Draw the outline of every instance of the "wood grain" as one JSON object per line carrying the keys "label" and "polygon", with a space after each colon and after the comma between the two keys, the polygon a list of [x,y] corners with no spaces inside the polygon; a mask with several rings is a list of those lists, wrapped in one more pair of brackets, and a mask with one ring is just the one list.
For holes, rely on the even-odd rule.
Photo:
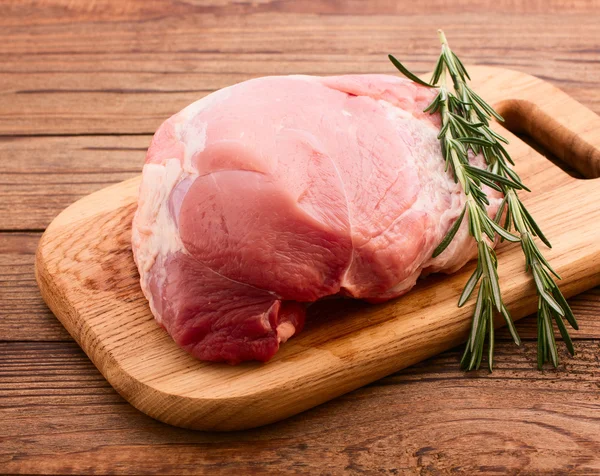
{"label": "wood grain", "polygon": [[[458,11],[488,15],[493,12],[505,12],[511,10],[515,13],[562,13],[569,10],[571,14],[585,13],[596,13],[600,2],[584,0],[537,0],[524,3],[514,0],[486,0],[482,1],[460,0],[450,3],[443,0],[433,0],[417,7],[413,2],[398,2],[394,0],[373,0],[366,2],[359,0],[333,1],[311,0],[215,0],[200,2],[167,0],[160,2],[149,2],[145,0],[132,0],[128,2],[117,2],[110,0],[93,0],[83,3],[66,0],[48,0],[44,3],[45,9],[36,11],[35,24],[101,20],[107,21],[132,20],[145,20],[167,15],[196,14],[212,14],[220,16],[241,16],[259,13],[296,14],[300,13],[316,15],[377,15],[435,14],[452,14]],[[4,0],[0,12],[8,14],[0,17],[0,25],[14,25],[32,13],[32,7],[37,6],[37,0]]]}
{"label": "wood grain", "polygon": [[[0,134],[36,135],[53,134],[119,134],[136,130],[152,134],[154,125],[181,107],[184,98],[168,90],[217,87],[220,74],[227,76],[223,82],[259,75],[292,73],[331,74],[350,72],[390,72],[384,54],[392,51],[421,73],[430,69],[438,49],[433,33],[439,25],[447,29],[452,44],[470,64],[491,64],[520,70],[543,77],[600,114],[600,65],[597,38],[600,2],[592,0],[508,0],[401,2],[394,0],[305,1],[301,0],[205,0],[199,1],[95,0],[6,0],[0,3],[0,94],[2,101]],[[272,473],[352,474],[543,473],[597,474],[598,405],[581,403],[598,379],[599,342],[579,341],[584,350],[568,366],[540,374],[532,368],[536,349],[530,344],[522,351],[500,343],[497,369],[491,377],[457,372],[458,351],[449,352],[333,401],[285,422],[257,430],[229,434],[199,433],[171,427],[147,418],[119,398],[75,344],[10,343],[0,355],[18,359],[19,383],[3,358],[0,368],[0,474],[167,474]],[[33,284],[32,254],[40,234],[0,233],[0,340],[69,339],[62,327],[43,306]],[[30,189],[38,198],[22,209],[22,218],[41,230],[75,196],[60,198],[41,182]],[[600,297],[598,289],[570,299],[582,328],[578,338],[599,337]],[[82,147],[73,157],[73,176],[67,169],[60,179],[81,184],[80,170],[101,168],[97,154]],[[27,160],[24,143],[2,149],[12,159],[0,161],[0,182],[28,184],[29,175],[3,175],[16,160]],[[18,215],[12,214],[7,227],[10,206],[0,210],[0,229],[19,227]],[[158,90],[154,99],[133,91],[140,78]],[[518,322],[522,336],[534,337],[534,318]],[[45,172],[44,154],[40,151],[27,164]],[[377,24],[384,15],[396,30],[378,32]],[[148,117],[147,105],[153,101],[164,117]],[[78,90],[61,94],[41,91],[65,87]],[[204,32],[212,35],[211,51],[205,51]],[[38,382],[45,387],[33,393],[26,383]],[[117,88],[112,97],[96,89]],[[173,88],[168,85],[161,77],[173,77]],[[76,144],[79,136],[62,137]],[[191,100],[204,93],[189,92]],[[80,187],[82,195],[94,190]],[[346,42],[351,33],[357,41]]]}
{"label": "wood grain", "polygon": [[[7,25],[0,48],[7,69],[3,77],[3,107],[0,116],[0,134],[32,134],[153,133],[162,121],[181,108],[213,90],[258,75],[299,73],[314,74],[335,74],[369,72],[394,72],[385,55],[396,52],[418,72],[430,70],[437,54],[436,29],[442,27],[463,59],[470,64],[502,65],[553,80],[568,93],[600,111],[600,101],[590,91],[596,83],[598,54],[596,43],[598,15],[590,14],[599,3],[526,2],[529,15],[508,14],[518,2],[460,2],[462,8],[439,0],[425,6],[414,2],[305,2],[301,1],[219,2],[170,2],[162,6],[142,1],[120,5],[107,1],[80,2],[52,1],[45,12],[34,13],[28,1],[5,6],[16,13],[0,18]],[[20,24],[15,20],[33,12],[35,20]],[[558,12],[570,12],[571,22],[565,23]],[[488,32],[480,31],[484,23]]]}
{"label": "wood grain", "polygon": [[33,270],[35,252],[40,234],[6,233],[0,235],[0,341],[14,340],[18,341],[47,340],[70,340],[68,333],[58,325],[55,317],[48,309],[39,293]]}
{"label": "wood grain", "polygon": [[[130,228],[140,182],[138,177],[97,192],[72,205],[51,223],[37,248],[36,275],[44,300],[113,386],[137,408],[162,421],[187,428],[229,430],[250,428],[285,418],[452,347],[465,338],[470,325],[473,303],[458,310],[455,303],[472,269],[447,277],[430,277],[404,297],[379,306],[331,301],[311,308],[308,329],[285,345],[267,365],[250,363],[236,367],[198,362],[178,348],[154,322],[140,288],[130,249]],[[600,245],[597,238],[600,210],[595,203],[600,197],[597,181],[573,179],[516,137],[509,135],[511,155],[515,158],[517,171],[535,192],[523,198],[527,206],[557,246],[547,254],[555,269],[563,276],[562,290],[568,296],[600,284]],[[540,131],[540,138],[551,132],[559,150],[566,142],[574,152],[565,158],[591,176],[600,170],[599,135],[600,118],[560,91],[538,79],[515,71],[479,67],[470,69],[474,87],[485,98],[507,111],[521,104],[532,105],[526,126]],[[538,299],[532,291],[531,278],[524,273],[520,248],[505,246],[499,251],[500,271],[504,299],[515,320],[535,310]],[[582,198],[575,204],[562,198],[578,190]]]}
{"label": "wood grain", "polygon": [[491,375],[484,371],[466,375],[458,370],[459,350],[445,353],[285,421],[256,430],[230,433],[195,432],[162,424],[135,410],[116,394],[76,344],[32,343],[0,344],[0,373],[2,377],[0,417],[11,425],[0,425],[0,465],[5,473],[144,474],[361,474],[440,474],[511,473],[596,474],[600,469],[600,389],[598,381],[598,340],[580,342],[578,357],[570,358],[562,351],[559,370],[539,372],[530,366],[535,357],[535,344],[527,343],[518,351],[508,342],[497,345],[498,369]]}
{"label": "wood grain", "polygon": [[4,158],[0,182],[0,213],[3,229],[18,230],[43,230],[59,212],[81,197],[112,184],[138,175],[144,160],[146,150],[150,141],[150,136],[123,136],[112,135],[108,136],[34,137],[0,137],[0,157]]}

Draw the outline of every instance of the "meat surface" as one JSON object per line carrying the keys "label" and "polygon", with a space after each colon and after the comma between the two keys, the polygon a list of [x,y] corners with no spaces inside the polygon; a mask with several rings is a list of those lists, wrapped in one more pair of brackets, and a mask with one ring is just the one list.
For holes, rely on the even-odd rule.
{"label": "meat surface", "polygon": [[[462,210],[466,198],[445,169],[439,141],[439,117],[423,113],[434,92],[405,79],[383,75],[324,77],[303,76],[267,77],[247,81],[216,92],[187,107],[164,122],[155,135],[147,155],[133,227],[133,252],[140,274],[142,288],[154,316],[178,344],[199,359],[235,363],[247,360],[268,361],[277,351],[280,345],[303,328],[306,304],[336,294],[378,302],[392,299],[409,291],[422,273],[456,271],[475,255],[475,247],[464,225],[446,251],[433,260],[431,255]],[[500,200],[496,194],[489,208],[496,209]]]}

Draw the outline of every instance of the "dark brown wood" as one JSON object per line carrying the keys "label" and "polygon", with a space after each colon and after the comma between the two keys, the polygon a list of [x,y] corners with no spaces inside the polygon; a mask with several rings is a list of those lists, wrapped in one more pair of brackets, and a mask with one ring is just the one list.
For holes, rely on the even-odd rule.
{"label": "dark brown wood", "polygon": [[58,213],[72,203],[82,197],[107,186],[139,175],[151,136],[127,136],[109,135],[104,136],[32,137],[23,136],[15,137],[0,137],[0,156],[3,162],[0,183],[0,214],[3,229],[18,230],[43,230]]}
{"label": "dark brown wood", "polygon": [[3,383],[0,393],[4,425],[0,426],[0,464],[5,472],[100,474],[240,474],[297,472],[307,474],[375,473],[378,468],[388,475],[403,472],[433,474],[460,471],[469,475],[481,470],[499,473],[518,469],[526,473],[541,471],[600,472],[600,394],[595,373],[599,340],[580,343],[580,355],[573,360],[562,353],[564,364],[556,371],[541,373],[531,367],[536,348],[531,342],[518,352],[506,342],[498,345],[498,370],[491,375],[483,371],[466,376],[456,369],[461,354],[451,351],[283,422],[260,429],[227,434],[190,431],[163,425],[136,411],[113,391],[76,344],[38,343],[10,343],[0,345],[0,373]]}
{"label": "dark brown wood", "polygon": [[592,93],[597,76],[593,73],[599,52],[596,42],[599,2],[527,2],[523,15],[516,1],[446,2],[440,0],[424,6],[419,2],[304,1],[300,0],[184,2],[123,2],[111,1],[73,2],[65,0],[48,2],[48,8],[40,8],[29,2],[17,2],[2,7],[8,14],[0,17],[0,26],[5,25],[0,51],[7,71],[3,76],[3,109],[0,118],[0,134],[152,133],[165,118],[213,90],[257,75],[298,73],[317,74],[337,74],[363,72],[393,72],[385,54],[397,53],[418,72],[430,70],[438,49],[435,31],[444,27],[454,47],[466,62],[509,67],[550,80],[592,109],[600,109],[600,99]]}
{"label": "dark brown wood", "polygon": [[0,233],[0,341],[68,341],[72,338],[46,306],[39,292],[33,271],[35,252],[41,233],[20,233]]}
{"label": "dark brown wood", "polygon": [[[116,137],[112,134],[150,133],[170,114],[213,89],[258,75],[295,73],[336,74],[355,72],[391,72],[384,54],[394,52],[421,73],[430,69],[437,52],[435,29],[445,27],[452,44],[467,62],[509,67],[545,78],[600,114],[600,51],[597,40],[600,2],[581,0],[518,1],[510,0],[403,2],[392,0],[280,0],[134,1],[8,0],[0,3],[0,135],[17,137],[0,139],[0,230],[42,230],[62,208],[86,193],[132,176],[140,165],[149,136]],[[576,334],[578,354],[573,360],[562,354],[564,364],[557,370],[534,371],[535,347],[529,340],[521,350],[506,342],[499,343],[496,372],[465,375],[456,370],[459,351],[449,352],[275,426],[227,435],[191,432],[163,425],[137,412],[115,393],[44,306],[33,280],[33,256],[39,233],[0,233],[0,434],[0,474],[74,474],[313,473],[447,473],[453,471],[600,473],[599,449],[600,290],[590,291],[571,300],[582,329]],[[518,326],[526,340],[535,336],[535,319],[523,319]],[[79,136],[26,137],[51,134]]]}
{"label": "dark brown wood", "polygon": [[[127,2],[116,2],[112,0],[92,0],[84,3],[67,0],[46,0],[44,9],[36,11],[36,23],[45,24],[49,23],[58,24],[72,21],[125,20],[147,20],[161,16],[191,14],[199,15],[210,14],[220,17],[227,16],[240,16],[261,13],[331,15],[402,15],[419,13],[424,14],[449,14],[461,12],[489,14],[496,12],[505,13],[512,8],[514,13],[541,14],[555,14],[567,11],[573,14],[589,12],[596,13],[600,3],[596,0],[536,0],[524,3],[514,0],[458,0],[451,2],[443,0],[432,0],[418,7],[412,2],[399,2],[395,0],[371,0],[367,2],[360,0],[331,1],[323,0],[214,0],[199,2],[182,2],[174,0],[155,2],[144,0],[131,0]],[[37,0],[4,0],[0,10],[3,15],[0,21],[1,25],[16,25],[18,21],[31,13],[31,9],[39,7]]]}

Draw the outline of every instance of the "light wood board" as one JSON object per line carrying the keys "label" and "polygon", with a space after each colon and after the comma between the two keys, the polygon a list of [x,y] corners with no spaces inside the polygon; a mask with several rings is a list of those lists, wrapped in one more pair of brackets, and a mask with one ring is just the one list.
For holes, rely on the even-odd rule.
{"label": "light wood board", "polygon": [[[39,245],[36,262],[36,275],[44,300],[115,389],[141,411],[170,424],[199,429],[235,430],[266,424],[293,415],[449,348],[466,339],[473,303],[459,310],[455,304],[472,266],[452,276],[433,276],[422,281],[413,291],[398,300],[377,306],[356,302],[325,301],[312,307],[304,333],[286,343],[273,360],[266,364],[246,363],[236,367],[198,362],[176,346],[154,321],[140,289],[130,247],[130,223],[135,207],[139,178],[134,178],[90,195],[72,205],[50,224]],[[534,192],[522,198],[555,247],[546,254],[563,279],[560,287],[568,297],[600,283],[600,181],[572,178],[518,138],[505,131],[511,141],[510,150],[517,163],[518,172]],[[475,88],[504,114],[511,129],[524,131],[589,178],[600,175],[600,118],[562,92],[537,78],[513,71],[482,67],[471,68]],[[503,245],[499,252],[500,274],[505,301],[516,319],[534,311],[537,301],[530,277],[524,273],[522,254],[518,245]]]}

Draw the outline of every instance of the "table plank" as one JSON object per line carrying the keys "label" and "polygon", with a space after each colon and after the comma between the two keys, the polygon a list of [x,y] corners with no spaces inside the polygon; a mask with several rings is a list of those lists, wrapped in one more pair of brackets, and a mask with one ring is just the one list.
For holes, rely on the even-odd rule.
{"label": "table plank", "polygon": [[13,25],[24,19],[31,18],[32,7],[36,23],[62,23],[85,20],[109,20],[132,19],[145,20],[169,13],[173,15],[190,14],[213,14],[235,16],[243,16],[259,13],[271,13],[288,14],[309,13],[314,15],[333,14],[343,15],[424,14],[446,14],[464,11],[488,14],[510,10],[523,14],[540,13],[596,13],[600,4],[599,0],[548,0],[524,2],[516,2],[509,0],[456,0],[452,2],[445,0],[432,0],[417,6],[412,2],[399,2],[395,0],[371,0],[367,2],[360,0],[331,1],[315,0],[214,0],[199,2],[184,2],[173,0],[164,0],[160,2],[149,2],[145,0],[130,0],[126,2],[119,2],[111,0],[90,0],[86,2],[74,2],[70,0],[45,0],[43,9],[39,9],[39,0],[4,0],[0,8],[0,25]]}
{"label": "table plank", "polygon": [[59,474],[69,472],[80,474],[233,474],[300,472],[338,474],[347,471],[356,474],[378,468],[388,473],[403,471],[431,473],[458,471],[469,473],[482,470],[501,472],[563,471],[600,472],[600,394],[597,376],[599,340],[580,342],[580,355],[574,359],[562,354],[563,363],[557,372],[534,371],[535,344],[527,343],[519,352],[507,343],[498,344],[498,369],[491,375],[484,371],[467,375],[457,370],[459,352],[448,352],[288,420],[260,429],[231,433],[194,432],[164,425],[136,411],[117,395],[74,343],[0,343],[0,442],[0,466],[4,472]]}
{"label": "table plank", "polygon": [[0,228],[6,230],[43,230],[57,214],[69,205],[80,198],[104,187],[134,177],[140,173],[151,136],[124,136],[112,135],[108,136],[31,137],[0,137],[0,155],[3,161],[0,183]]}
{"label": "table plank", "polygon": [[[0,116],[0,135],[29,134],[152,133],[164,119],[191,102],[220,87],[259,75],[299,73],[308,74],[341,74],[355,72],[394,72],[385,55],[392,52],[405,60],[419,73],[431,69],[439,48],[435,35],[436,28],[444,27],[454,47],[466,62],[510,67],[548,79],[595,110],[600,112],[600,96],[588,92],[596,84],[598,49],[595,45],[598,19],[583,7],[581,12],[572,11],[570,22],[564,22],[561,15],[544,12],[491,15],[480,7],[465,13],[446,13],[433,9],[424,11],[415,2],[412,9],[396,15],[308,14],[279,13],[276,1],[268,11],[260,8],[253,14],[241,15],[234,2],[224,2],[219,14],[182,2],[158,15],[134,8],[98,22],[94,15],[105,2],[96,3],[90,8],[75,8],[76,2],[54,2],[54,11],[72,15],[73,21],[48,21],[28,2],[14,7],[24,21],[4,29],[0,52],[6,61],[1,95],[3,106]],[[384,12],[392,4],[382,2]]]}
{"label": "table plank", "polygon": [[36,248],[42,233],[0,233],[0,341],[68,341],[72,340],[69,334],[46,306],[40,294],[34,275],[34,260]]}

